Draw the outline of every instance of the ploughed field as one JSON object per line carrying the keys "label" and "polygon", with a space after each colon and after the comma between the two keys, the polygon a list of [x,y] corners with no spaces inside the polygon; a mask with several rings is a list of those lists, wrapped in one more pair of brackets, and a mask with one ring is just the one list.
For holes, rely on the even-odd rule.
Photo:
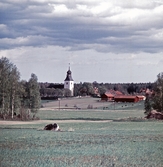
{"label": "ploughed field", "polygon": [[[59,167],[96,167],[100,166],[129,167],[136,166],[145,167],[149,166],[154,167],[163,167],[163,161],[162,157],[163,149],[163,121],[145,120],[143,118],[143,111],[139,107],[131,110],[75,110],[41,110],[38,115],[42,120],[31,122],[24,124],[14,124],[10,125],[8,124],[0,125],[0,166],[5,167],[15,166],[18,167],[26,166]],[[62,131],[61,132],[47,131],[42,130],[47,123],[54,123],[54,121],[58,123]]]}

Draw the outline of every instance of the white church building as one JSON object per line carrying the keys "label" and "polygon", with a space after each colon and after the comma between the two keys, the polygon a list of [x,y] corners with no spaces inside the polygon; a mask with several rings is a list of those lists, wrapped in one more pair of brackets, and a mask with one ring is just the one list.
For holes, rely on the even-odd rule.
{"label": "white church building", "polygon": [[71,92],[71,96],[75,95],[74,94],[74,80],[72,78],[72,73],[70,69],[70,65],[69,67],[69,71],[68,69],[67,74],[65,81],[64,79],[64,87],[65,89],[69,89]]}

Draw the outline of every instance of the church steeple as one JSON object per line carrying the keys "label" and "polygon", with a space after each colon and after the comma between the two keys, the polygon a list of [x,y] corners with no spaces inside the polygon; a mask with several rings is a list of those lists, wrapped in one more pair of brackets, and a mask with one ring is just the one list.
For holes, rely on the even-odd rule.
{"label": "church steeple", "polygon": [[73,81],[72,77],[71,73],[72,74],[71,70],[70,69],[70,63],[69,66],[69,70],[67,71],[67,75],[65,80],[63,81]]}
{"label": "church steeple", "polygon": [[74,80],[72,78],[72,74],[71,76],[72,73],[70,69],[70,65],[69,63],[69,68],[67,72],[66,79],[64,81],[64,87],[65,89],[69,89],[71,92],[71,96],[73,96],[74,92],[73,94],[74,90]]}

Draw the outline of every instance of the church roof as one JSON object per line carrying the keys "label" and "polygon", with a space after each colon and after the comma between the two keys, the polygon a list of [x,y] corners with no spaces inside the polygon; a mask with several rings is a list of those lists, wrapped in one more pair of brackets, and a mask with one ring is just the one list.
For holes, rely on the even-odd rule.
{"label": "church roof", "polygon": [[71,74],[70,68],[67,72],[67,75],[65,80],[63,81],[73,81]]}

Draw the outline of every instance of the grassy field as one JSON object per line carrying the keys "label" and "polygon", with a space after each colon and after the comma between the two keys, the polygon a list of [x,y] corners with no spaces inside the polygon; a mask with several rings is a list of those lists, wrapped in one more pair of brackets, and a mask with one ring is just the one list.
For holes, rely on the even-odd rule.
{"label": "grassy field", "polygon": [[111,122],[105,123],[99,122],[91,123],[93,122],[81,123],[61,123],[60,126],[65,132],[57,132],[37,130],[41,125],[18,125],[1,127],[0,140],[0,148],[1,146],[0,155],[1,167],[5,167],[16,166],[20,167],[25,166],[43,166],[41,167],[50,166],[60,167],[67,166],[83,166],[87,167],[91,166],[95,167],[102,166],[118,166],[116,167],[128,166],[161,167],[163,163],[162,155],[163,151],[163,129],[162,122]]}
{"label": "grassy field", "polygon": [[70,110],[66,111],[62,110],[41,110],[37,115],[40,119],[47,120],[95,120],[118,120],[128,118],[133,118],[137,117],[138,118],[144,117],[144,114],[142,110],[106,110]]}
{"label": "grassy field", "polygon": [[142,106],[143,101],[138,103],[117,103],[101,101],[100,98],[84,97],[86,98],[73,98],[61,99],[60,101],[56,100],[52,101],[45,101],[47,100],[42,101],[42,105],[44,108],[55,109],[61,108],[62,109],[74,109],[78,108],[83,110],[87,109],[90,104],[93,108],[94,109],[114,110],[114,109],[118,110],[133,109],[140,109],[140,105],[142,110],[143,109]]}
{"label": "grassy field", "polygon": [[[47,119],[47,121],[53,123],[57,120],[62,120],[59,125],[63,132],[46,131],[42,130],[46,123],[44,122],[22,125],[0,125],[0,167],[8,167],[12,166],[17,167],[81,167],[155,167],[163,167],[163,161],[162,157],[163,151],[163,121],[148,121],[140,118],[144,116],[143,111],[140,107],[130,110],[76,110],[78,111],[70,110],[66,111],[62,110],[59,111],[55,110],[41,110],[38,115],[42,119]],[[65,120],[87,120],[82,122],[64,121]],[[104,122],[103,120],[108,120],[108,122]]]}
{"label": "grassy field", "polygon": [[[74,103],[82,105],[83,109],[84,108],[86,109],[79,110],[73,110],[71,109],[69,110],[65,108],[63,110],[62,106],[60,110],[53,108],[58,102],[54,101],[46,103],[46,108],[42,108],[38,114],[38,116],[40,119],[47,120],[117,120],[132,117],[132,118],[137,117],[144,117],[144,112],[143,107],[144,109],[144,103],[143,101],[138,103],[116,103],[116,104],[109,102],[104,102],[103,106],[106,106],[104,107],[100,107],[101,103],[96,101],[95,98],[86,98],[84,99],[75,99],[75,102],[72,103]],[[95,102],[97,107],[98,105],[98,108],[94,109],[87,109],[85,107],[89,104],[93,105]],[[71,99],[69,100],[65,99],[65,103],[69,104],[69,105],[73,102],[68,102],[72,100]]]}

